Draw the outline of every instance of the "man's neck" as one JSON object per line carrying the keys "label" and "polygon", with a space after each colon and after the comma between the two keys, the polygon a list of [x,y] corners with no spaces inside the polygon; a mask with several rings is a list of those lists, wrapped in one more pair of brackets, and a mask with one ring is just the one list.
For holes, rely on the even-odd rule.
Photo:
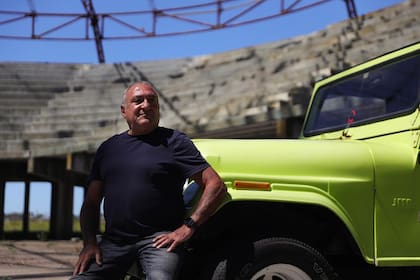
{"label": "man's neck", "polygon": [[150,130],[137,130],[129,129],[127,133],[132,136],[142,136],[150,134],[157,129],[157,128],[157,127]]}

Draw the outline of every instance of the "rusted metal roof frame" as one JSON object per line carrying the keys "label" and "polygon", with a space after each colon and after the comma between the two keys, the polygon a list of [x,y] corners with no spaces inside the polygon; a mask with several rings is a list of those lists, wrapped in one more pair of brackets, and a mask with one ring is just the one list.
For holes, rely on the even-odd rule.
{"label": "rusted metal roof frame", "polygon": [[[11,23],[19,22],[24,23],[29,19],[31,23],[31,30],[30,35],[26,34],[0,34],[0,39],[33,39],[56,40],[94,40],[95,37],[89,27],[94,16],[97,20],[101,40],[143,39],[142,38],[170,36],[195,33],[239,26],[258,22],[297,12],[330,2],[334,0],[256,0],[251,0],[246,3],[247,7],[242,3],[243,10],[237,5],[238,10],[235,14],[227,16],[228,4],[232,3],[236,0],[220,0],[211,2],[187,6],[163,9],[156,9],[137,11],[98,13],[93,14],[88,11],[85,13],[51,13],[31,11],[30,12],[10,11],[0,11],[0,18],[6,18],[0,21],[0,26],[4,26]],[[190,23],[189,28],[182,30],[177,30],[161,31],[158,21],[163,18],[169,18],[176,21]],[[267,15],[252,15],[253,11],[263,4],[272,1],[277,2],[279,9]],[[59,33],[59,31],[72,24],[79,21],[85,21],[84,28],[79,35],[73,36]],[[122,27],[134,33],[130,35],[106,35],[107,26],[113,22],[118,24]],[[149,25],[152,27],[149,30],[143,26],[136,26],[123,17],[144,16],[147,15],[150,19]],[[57,18],[60,23],[54,24],[52,21],[50,26],[43,31],[37,32],[38,26],[37,19],[43,18]],[[195,15],[204,12],[196,9],[210,9],[205,11],[214,14],[214,22],[205,21],[194,19]],[[347,7],[351,7],[349,17],[355,17],[355,6],[353,0],[345,0]],[[226,17],[224,21],[221,20],[224,15]],[[165,26],[166,30],[172,26]],[[245,14],[249,17],[244,18]]]}

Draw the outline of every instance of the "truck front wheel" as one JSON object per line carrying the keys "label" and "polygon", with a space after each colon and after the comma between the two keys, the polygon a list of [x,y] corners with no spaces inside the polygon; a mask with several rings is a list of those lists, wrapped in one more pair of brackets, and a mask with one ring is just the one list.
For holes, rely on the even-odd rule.
{"label": "truck front wheel", "polygon": [[257,280],[263,279],[268,280],[280,279],[283,280],[327,280],[338,279],[338,275],[334,272],[332,268],[321,254],[306,244],[296,240],[285,238],[269,238],[254,242],[250,248],[245,250],[238,247],[239,251],[228,253],[226,257],[217,264],[216,268],[213,272],[212,280],[238,279]]}

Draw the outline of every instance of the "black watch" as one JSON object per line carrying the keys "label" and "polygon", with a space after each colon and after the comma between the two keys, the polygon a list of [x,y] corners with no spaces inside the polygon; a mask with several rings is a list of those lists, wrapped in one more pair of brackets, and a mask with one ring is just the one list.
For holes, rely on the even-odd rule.
{"label": "black watch", "polygon": [[184,220],[184,225],[185,225],[190,228],[194,230],[197,229],[198,226],[197,225],[195,221],[190,217],[189,217],[185,219]]}

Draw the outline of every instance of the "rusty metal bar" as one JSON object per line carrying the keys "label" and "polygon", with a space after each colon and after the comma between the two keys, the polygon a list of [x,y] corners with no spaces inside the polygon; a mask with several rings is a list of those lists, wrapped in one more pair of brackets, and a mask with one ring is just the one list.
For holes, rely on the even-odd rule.
{"label": "rusty metal bar", "polygon": [[84,6],[87,13],[87,15],[90,19],[94,34],[98,57],[98,59],[100,63],[104,63],[105,61],[105,57],[102,43],[102,39],[103,37],[98,25],[98,16],[96,13],[92,3],[92,0],[82,0],[82,2]]}

